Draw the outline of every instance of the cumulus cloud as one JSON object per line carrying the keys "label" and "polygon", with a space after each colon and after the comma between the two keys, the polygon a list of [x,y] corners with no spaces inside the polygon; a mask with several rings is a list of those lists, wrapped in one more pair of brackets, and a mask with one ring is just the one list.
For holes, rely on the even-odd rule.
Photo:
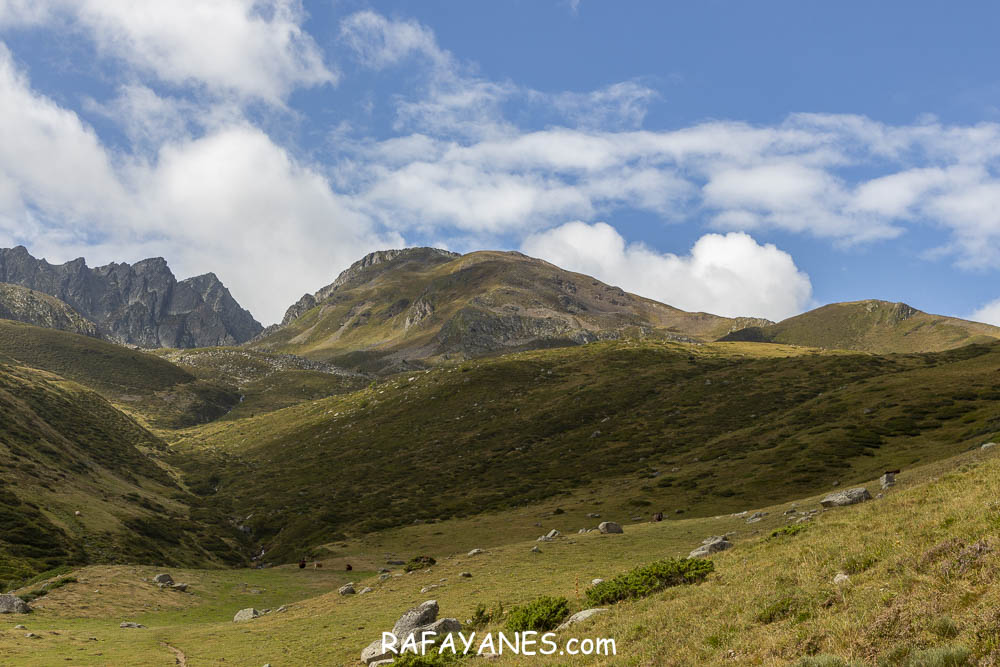
{"label": "cumulus cloud", "polygon": [[0,126],[6,139],[0,143],[0,232],[6,245],[22,243],[55,263],[85,255],[92,264],[163,255],[181,277],[212,271],[220,275],[240,302],[266,323],[280,319],[285,308],[305,292],[330,282],[340,270],[369,250],[404,243],[399,234],[378,234],[368,218],[355,210],[348,199],[336,193],[318,168],[298,161],[262,131],[244,122],[219,127],[199,137],[162,142],[151,159],[111,154],[81,118],[31,89],[27,79],[14,68],[8,51],[0,49]]}
{"label": "cumulus cloud", "polygon": [[58,18],[71,27],[82,28],[91,36],[100,52],[127,64],[141,72],[153,74],[161,81],[177,85],[199,85],[212,94],[231,94],[278,104],[295,88],[336,82],[338,76],[324,61],[323,52],[302,26],[304,14],[299,0],[219,0],[207,3],[200,0],[171,0],[167,2],[136,3],[130,0],[5,0],[0,6],[0,27],[50,23]]}
{"label": "cumulus cloud", "polygon": [[986,304],[978,309],[971,315],[969,319],[997,326],[1000,326],[1000,299],[996,299]]}
{"label": "cumulus cloud", "polygon": [[812,291],[809,277],[797,268],[791,256],[771,244],[760,245],[746,233],[708,234],[701,237],[686,255],[660,253],[640,243],[627,244],[615,228],[605,223],[588,224],[576,221],[530,236],[522,243],[522,251],[568,269],[588,274],[632,292],[690,311],[703,311],[725,316],[758,316],[778,321],[801,312],[810,304]]}

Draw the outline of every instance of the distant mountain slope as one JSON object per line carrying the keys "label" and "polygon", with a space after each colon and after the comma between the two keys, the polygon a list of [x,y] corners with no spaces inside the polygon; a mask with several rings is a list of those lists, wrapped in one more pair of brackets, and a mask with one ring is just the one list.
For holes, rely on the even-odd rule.
{"label": "distant mountain slope", "polygon": [[107,399],[141,416],[154,426],[175,427],[204,422],[224,414],[239,402],[239,396],[234,387],[226,383],[198,377],[160,357],[112,343],[71,333],[38,327],[12,321],[0,320],[0,360],[50,372],[94,390]]}
{"label": "distant mountain slope", "polygon": [[59,298],[96,325],[101,334],[110,339],[146,348],[167,347],[199,347],[243,343],[262,331],[261,325],[233,299],[227,288],[211,273],[178,282],[162,258],[145,259],[133,265],[114,263],[90,269],[82,257],[58,266],[32,257],[23,246],[0,250],[0,281],[23,286]]}
{"label": "distant mountain slope", "polygon": [[189,503],[198,500],[183,492],[156,459],[165,452],[165,444],[94,392],[51,373],[0,361],[0,580],[0,588],[43,570],[66,563],[145,561],[195,565],[239,561],[238,551],[218,537],[228,531],[191,519]]}
{"label": "distant mountain slope", "polygon": [[79,314],[67,304],[52,296],[18,285],[0,282],[0,319],[7,319],[26,323],[41,327],[52,328],[93,337],[99,337],[97,326]]}
{"label": "distant mountain slope", "polygon": [[720,340],[782,343],[832,349],[844,349],[880,353],[897,353],[942,351],[970,344],[991,342],[1000,338],[1000,327],[943,316],[927,314],[905,304],[874,300],[830,304],[771,325],[749,327],[726,335]]}
{"label": "distant mountain slope", "polygon": [[252,345],[329,361],[360,369],[392,370],[409,368],[413,362],[469,358],[516,350],[575,344],[628,337],[654,337],[679,340],[711,340],[749,324],[768,324],[766,320],[744,318],[732,319],[704,313],[690,313],[628,293],[594,279],[515,252],[482,251],[461,255],[429,247],[373,252],[342,273],[335,282],[291,306],[282,324],[265,332]]}

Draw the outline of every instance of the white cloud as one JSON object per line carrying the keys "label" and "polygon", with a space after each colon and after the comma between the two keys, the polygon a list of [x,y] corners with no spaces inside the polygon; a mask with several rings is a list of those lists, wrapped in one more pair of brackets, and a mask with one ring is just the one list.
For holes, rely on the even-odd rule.
{"label": "white cloud", "polygon": [[176,85],[196,85],[213,94],[233,95],[279,104],[295,88],[336,82],[337,76],[324,62],[322,50],[301,26],[305,15],[298,0],[176,0],[138,3],[131,0],[40,0],[32,3],[7,0],[0,7],[0,26],[53,23],[57,18],[84,29],[92,36],[100,52],[129,64],[140,72],[153,74],[161,81]]}
{"label": "white cloud", "polygon": [[779,320],[799,313],[809,305],[811,298],[811,284],[808,276],[796,267],[790,255],[770,244],[761,245],[745,233],[708,234],[701,237],[686,256],[659,253],[641,244],[627,244],[617,230],[604,223],[570,222],[553,229],[529,236],[521,246],[524,253],[542,258],[564,268],[588,274],[632,292],[690,311],[702,311],[727,316],[756,316]]}
{"label": "white cloud", "polygon": [[31,90],[27,80],[13,66],[7,50],[0,50],[0,127],[6,140],[0,143],[0,233],[6,244],[22,243],[55,263],[85,255],[91,265],[112,261],[133,261],[152,255],[166,256],[179,277],[213,271],[230,287],[238,301],[266,323],[281,319],[284,309],[302,294],[332,281],[337,272],[368,251],[404,242],[398,234],[377,234],[368,218],[352,209],[351,201],[335,193],[317,168],[297,161],[264,133],[246,123],[217,128],[197,139],[181,138],[162,144],[149,161],[136,156],[109,154],[92,130],[71,112]]}
{"label": "white cloud", "polygon": [[996,299],[986,304],[975,311],[970,317],[971,320],[990,324],[996,326],[1000,326],[1000,299]]}

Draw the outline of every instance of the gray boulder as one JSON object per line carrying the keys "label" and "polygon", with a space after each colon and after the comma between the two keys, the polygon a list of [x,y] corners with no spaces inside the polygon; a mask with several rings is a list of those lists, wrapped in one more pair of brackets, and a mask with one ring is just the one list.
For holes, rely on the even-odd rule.
{"label": "gray boulder", "polygon": [[689,558],[702,558],[715,553],[730,549],[733,545],[726,536],[715,536],[706,539],[701,546],[689,553]]}
{"label": "gray boulder", "polygon": [[826,508],[852,505],[872,499],[871,495],[865,487],[857,487],[830,494],[825,497],[821,500],[821,505]]}
{"label": "gray boulder", "polygon": [[885,491],[896,484],[895,477],[895,473],[891,472],[885,472],[880,479],[880,484],[882,491]]}
{"label": "gray boulder", "polygon": [[756,512],[749,517],[746,521],[746,523],[754,523],[759,522],[768,515],[768,512]]}
{"label": "gray boulder", "polygon": [[615,522],[607,521],[599,523],[598,530],[603,534],[619,534],[623,533],[623,529],[621,525]]}
{"label": "gray boulder", "polygon": [[153,578],[153,582],[159,584],[168,585],[172,585],[174,582],[170,574],[162,573],[157,575]]}
{"label": "gray boulder", "polygon": [[571,616],[564,622],[556,628],[556,632],[562,631],[576,624],[586,620],[594,616],[608,611],[608,608],[591,608],[576,613]]}
{"label": "gray boulder", "polygon": [[404,637],[417,628],[429,625],[436,620],[439,610],[438,604],[436,600],[428,600],[420,605],[410,609],[401,616],[394,625],[392,631],[397,637]]}
{"label": "gray boulder", "polygon": [[2,594],[0,597],[0,614],[18,613],[21,614],[29,613],[31,610],[28,604],[15,595],[9,594]]}
{"label": "gray boulder", "polygon": [[146,626],[138,623],[132,622],[122,622],[119,627],[125,629],[144,629]]}
{"label": "gray boulder", "polygon": [[485,552],[481,549],[478,548],[471,550],[468,554],[469,557],[479,555],[484,553]]}
{"label": "gray boulder", "polygon": [[348,583],[340,588],[338,592],[341,595],[352,595],[356,593],[354,588],[353,583]]}
{"label": "gray boulder", "polygon": [[982,445],[981,446],[980,450],[985,450],[990,449],[997,446],[997,443],[993,442],[989,442]]}
{"label": "gray boulder", "polygon": [[236,623],[249,621],[260,616],[260,612],[254,608],[246,608],[237,612],[233,618],[233,622]]}

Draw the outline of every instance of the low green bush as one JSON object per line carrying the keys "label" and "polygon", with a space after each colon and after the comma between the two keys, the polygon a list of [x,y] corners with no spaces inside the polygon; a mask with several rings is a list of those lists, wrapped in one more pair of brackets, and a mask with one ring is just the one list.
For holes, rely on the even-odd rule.
{"label": "low green bush", "polygon": [[546,596],[537,599],[523,606],[515,607],[509,612],[505,625],[506,629],[512,632],[534,631],[543,632],[555,629],[569,614],[568,601],[563,597],[553,597]]}
{"label": "low green bush", "polygon": [[405,564],[404,569],[405,572],[409,572],[429,567],[435,565],[436,561],[433,557],[427,556],[417,556],[412,558]]}
{"label": "low green bush", "polygon": [[943,647],[931,648],[914,652],[907,663],[907,667],[964,667],[972,664],[970,659],[971,651],[963,646],[947,646]]}
{"label": "low green bush", "polygon": [[674,559],[670,558],[645,565],[591,587],[585,592],[588,602],[595,605],[616,603],[623,600],[641,598],[668,587],[702,582],[714,569],[714,563],[706,559]]}
{"label": "low green bush", "polygon": [[773,539],[788,536],[792,536],[800,533],[807,529],[805,524],[795,524],[793,525],[789,525],[775,530],[769,535],[769,539]]}

